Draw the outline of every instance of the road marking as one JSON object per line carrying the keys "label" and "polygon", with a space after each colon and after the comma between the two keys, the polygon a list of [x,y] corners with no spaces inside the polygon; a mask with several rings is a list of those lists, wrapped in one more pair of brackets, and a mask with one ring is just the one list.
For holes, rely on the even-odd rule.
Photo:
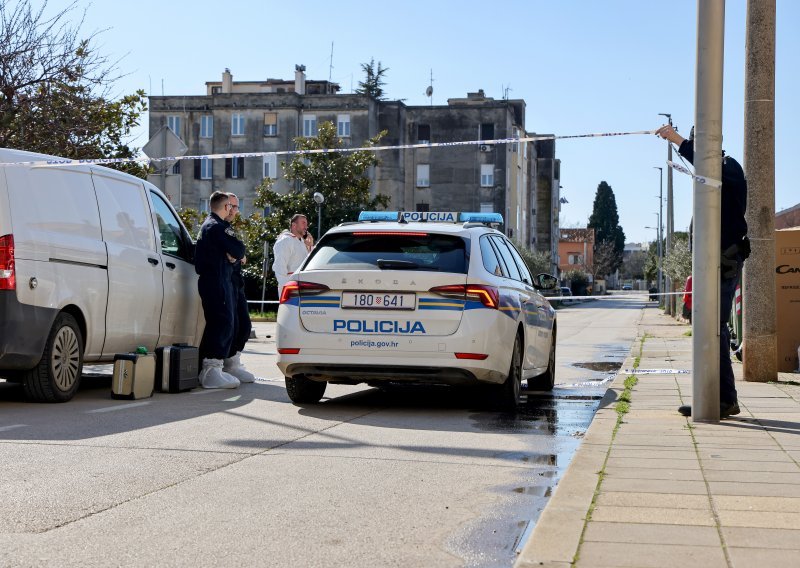
{"label": "road marking", "polygon": [[0,432],[3,432],[19,428],[29,426],[26,424],[15,424],[11,425],[5,426],[0,427]]}
{"label": "road marking", "polygon": [[239,395],[226,399],[222,400],[228,402],[233,402],[238,401],[241,397],[241,395]]}
{"label": "road marking", "polygon": [[152,403],[148,401],[143,402],[137,402],[109,407],[101,408],[87,411],[84,413],[102,413],[128,409],[136,407],[145,406]]}

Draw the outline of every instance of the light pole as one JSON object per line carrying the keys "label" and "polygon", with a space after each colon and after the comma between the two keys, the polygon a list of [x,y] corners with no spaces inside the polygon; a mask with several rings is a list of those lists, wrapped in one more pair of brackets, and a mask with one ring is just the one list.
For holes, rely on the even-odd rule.
{"label": "light pole", "polygon": [[315,192],[313,195],[313,199],[317,206],[318,219],[317,236],[317,241],[319,241],[321,234],[321,213],[322,205],[325,200],[324,195],[319,192]]}
{"label": "light pole", "polygon": [[[667,204],[666,227],[665,254],[668,256],[672,249],[672,244],[674,228],[673,176],[672,169],[670,166],[667,170]],[[667,314],[675,316],[677,309],[676,307],[675,296],[667,296],[668,300],[668,307]],[[672,162],[672,143],[667,143],[667,160]],[[673,292],[673,283],[670,278],[667,282],[666,292],[670,293]],[[670,113],[659,113],[660,116],[666,117],[669,125],[673,125]]]}
{"label": "light pole", "polygon": [[[662,217],[663,213],[663,167],[653,167],[659,170],[660,180],[659,203],[658,223],[659,231],[658,241],[659,259],[659,292],[664,291],[664,287],[662,284],[663,277],[662,266],[663,250],[662,252],[663,229]],[[662,296],[659,303],[661,304],[661,299],[667,299]],[[666,300],[663,305],[667,305]]]}
{"label": "light pole", "polygon": [[[656,230],[657,246],[657,256],[658,260],[657,277],[657,285],[658,293],[661,294],[662,292],[662,257],[660,231],[661,233],[660,222],[658,227],[645,226],[644,228],[648,229],[652,229]],[[659,295],[659,303],[663,297]],[[659,214],[654,213],[655,215]]]}

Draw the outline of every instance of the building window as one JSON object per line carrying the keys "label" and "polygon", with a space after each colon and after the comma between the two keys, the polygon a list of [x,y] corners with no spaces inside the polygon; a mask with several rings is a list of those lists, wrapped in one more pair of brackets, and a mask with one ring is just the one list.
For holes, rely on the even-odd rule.
{"label": "building window", "polygon": [[209,180],[213,178],[213,163],[211,159],[204,158],[194,160],[194,178],[197,179]]}
{"label": "building window", "polygon": [[181,116],[172,115],[167,117],[167,125],[178,137],[182,137],[181,132]]}
{"label": "building window", "polygon": [[303,115],[303,136],[310,137],[317,136],[318,132],[317,127],[317,120],[316,115]]}
{"label": "building window", "polygon": [[417,164],[416,181],[416,187],[430,187],[430,164]]}
{"label": "building window", "polygon": [[581,254],[568,254],[568,264],[571,265],[579,265],[583,264],[583,259]]}
{"label": "building window", "polygon": [[236,158],[227,158],[225,161],[225,177],[231,179],[244,179],[244,157],[238,157]]}
{"label": "building window", "polygon": [[220,86],[212,86],[211,91],[212,95],[219,94],[223,93],[222,92],[222,87]]}
{"label": "building window", "polygon": [[199,208],[199,212],[204,213],[208,213],[209,211],[209,198],[202,198],[200,199]]}
{"label": "building window", "polygon": [[[517,139],[521,138],[520,137],[519,130],[517,127],[513,127],[512,132],[512,138]],[[518,144],[519,143],[515,142],[511,144],[511,151],[513,152],[517,152],[518,150]]]}
{"label": "building window", "polygon": [[337,115],[337,135],[340,137],[350,137],[351,128],[350,117],[349,113],[342,115]]}
{"label": "building window", "polygon": [[231,131],[231,136],[243,136],[245,133],[245,123],[244,116],[241,112],[232,114]]}
{"label": "building window", "polygon": [[263,178],[277,179],[277,156],[274,154],[263,156]]}
{"label": "building window", "polygon": [[481,164],[480,179],[480,187],[494,187],[494,164]]}
{"label": "building window", "polygon": [[416,206],[416,211],[419,212],[427,212],[431,209],[429,209],[429,204],[425,203],[417,203]]}
{"label": "building window", "polygon": [[201,116],[200,123],[200,138],[213,138],[213,116],[209,115],[204,115],[206,116]]}
{"label": "building window", "polygon": [[172,173],[175,174],[180,174],[181,172],[181,161],[179,160],[173,165],[172,169]]}
{"label": "building window", "polygon": [[426,124],[418,124],[417,129],[417,143],[423,144],[428,144],[431,140],[431,130],[430,125]]}
{"label": "building window", "polygon": [[494,204],[491,202],[483,202],[481,203],[480,204],[480,212],[483,213],[494,213]]}
{"label": "building window", "polygon": [[494,123],[482,123],[480,126],[480,140],[494,140]]}
{"label": "building window", "polygon": [[263,136],[270,137],[277,136],[277,113],[264,113],[264,117]]}

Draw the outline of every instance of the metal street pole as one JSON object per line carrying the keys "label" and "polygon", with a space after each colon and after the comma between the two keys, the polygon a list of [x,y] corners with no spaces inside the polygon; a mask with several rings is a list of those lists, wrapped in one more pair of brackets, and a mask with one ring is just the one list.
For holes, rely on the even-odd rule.
{"label": "metal street pole", "polygon": [[777,334],[775,244],[775,78],[776,0],[747,0],[747,16],[745,84],[744,165],[749,185],[746,216],[752,252],[744,267],[743,298],[743,369],[745,381],[777,381]]}
{"label": "metal street pole", "polygon": [[[660,179],[659,202],[659,221],[658,225],[659,229],[659,240],[658,244],[659,254],[659,291],[664,292],[668,291],[666,285],[662,286],[662,280],[666,280],[663,273],[663,252],[662,248],[663,232],[662,216],[663,214],[663,167],[654,167],[654,169],[659,169]],[[668,304],[669,296],[659,296],[659,303],[664,305],[666,309],[666,313],[669,314]]]}
{"label": "metal street pole", "polygon": [[[725,0],[702,0],[698,5],[695,121],[695,169],[693,218],[696,237],[693,255],[693,342],[693,389],[692,418],[694,422],[718,422],[720,415],[720,255],[721,251],[720,188],[711,180],[721,180],[722,110]],[[710,184],[697,181],[704,178]]]}
{"label": "metal street pole", "polygon": [[658,268],[657,275],[658,273],[658,281],[657,285],[659,296],[659,304],[663,303],[663,296],[659,295],[663,293],[662,262],[661,233],[661,218],[659,213],[654,213],[657,217],[657,224],[656,228]]}
{"label": "metal street pole", "polygon": [[[666,245],[665,256],[669,256],[672,249],[672,240],[674,229],[673,181],[673,177],[672,167],[667,167],[667,206],[666,229]],[[668,304],[667,314],[677,316],[677,296],[667,296]],[[669,293],[673,292],[673,283],[672,279],[668,279],[665,292]],[[668,142],[667,146],[668,150],[667,157],[667,161],[672,161],[672,144]],[[673,125],[670,113],[658,113],[662,116],[666,116],[669,126]]]}
{"label": "metal street pole", "polygon": [[268,272],[269,260],[269,255],[268,242],[265,238],[264,243],[263,258],[262,279],[262,283],[261,308],[261,312],[265,311],[264,307],[265,305],[265,293],[266,281]]}

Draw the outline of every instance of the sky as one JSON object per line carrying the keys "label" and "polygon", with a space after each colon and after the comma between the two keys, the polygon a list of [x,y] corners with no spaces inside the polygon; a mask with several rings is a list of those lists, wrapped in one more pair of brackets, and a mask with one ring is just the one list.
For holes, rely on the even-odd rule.
{"label": "sky", "polygon": [[[308,79],[333,79],[348,94],[364,76],[360,65],[373,58],[387,68],[385,92],[389,99],[404,99],[407,105],[431,104],[425,93],[433,73],[433,105],[483,89],[489,97],[523,99],[526,103],[526,131],[562,135],[653,130],[664,123],[659,113],[670,113],[680,133],[686,136],[694,121],[697,12],[696,0],[507,0],[501,3],[470,0],[406,0],[402,2],[229,0],[223,3],[206,0],[136,0],[135,7],[112,0],[79,1],[70,19],[77,21],[85,7],[84,32],[99,32],[97,48],[116,64],[122,76],[114,87],[119,96],[141,89],[154,95],[205,95],[205,81],[219,81],[224,68],[230,68],[235,81],[294,78],[294,64],[305,64]],[[561,160],[562,208],[561,227],[586,226],[598,184],[604,180],[613,188],[626,242],[655,241],[658,220],[660,171],[663,166],[663,212],[666,225],[666,143],[652,134],[556,141],[556,157]],[[776,72],[776,210],[800,203],[800,184],[792,174],[791,156],[798,153],[800,82],[800,0],[777,0]],[[746,0],[726,1],[723,121],[723,149],[743,163]],[[692,186],[690,177],[674,172],[675,230],[686,230],[691,220]],[[132,144],[140,148],[148,139],[146,118],[134,132]],[[70,4],[65,0],[50,0],[48,13]]]}

